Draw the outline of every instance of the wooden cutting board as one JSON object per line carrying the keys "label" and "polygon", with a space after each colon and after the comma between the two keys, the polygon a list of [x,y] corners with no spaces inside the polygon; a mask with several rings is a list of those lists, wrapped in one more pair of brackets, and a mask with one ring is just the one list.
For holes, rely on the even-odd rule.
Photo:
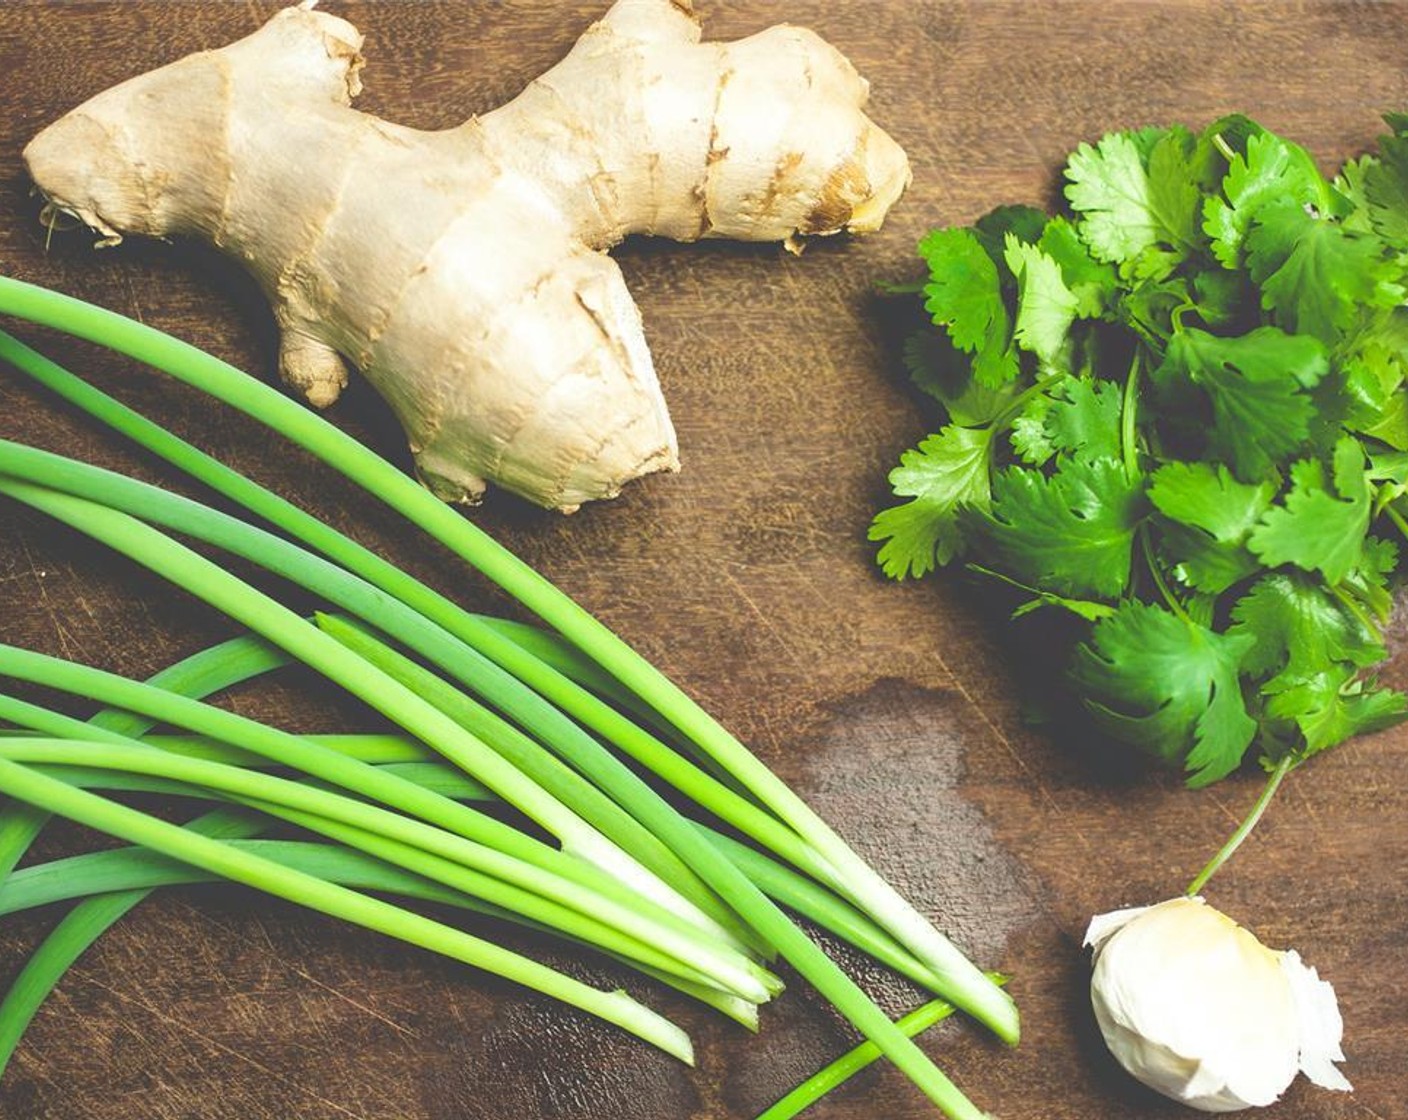
{"label": "wooden cutting board", "polygon": [[[1027,728],[1014,689],[1012,652],[954,579],[897,587],[878,576],[864,533],[897,455],[927,430],[871,293],[874,280],[914,278],[913,243],[930,226],[969,221],[999,201],[1050,203],[1066,152],[1112,128],[1248,113],[1305,145],[1329,168],[1373,142],[1380,111],[1407,107],[1408,5],[1339,3],[870,2],[702,2],[708,35],[733,38],[785,19],[817,29],[873,82],[873,113],[910,151],[915,184],[879,235],[815,245],[797,260],[774,248],[632,242],[617,253],[641,310],[681,438],[684,473],[634,484],[622,498],[564,519],[497,497],[471,515],[605,619],[740,734],[983,963],[1009,972],[1026,1019],[1022,1047],[1009,1052],[962,1023],[935,1030],[925,1045],[972,1095],[1004,1120],[1151,1120],[1183,1114],[1125,1078],[1102,1049],[1088,1008],[1083,926],[1092,913],[1176,894],[1256,796],[1254,773],[1190,794],[1173,777],[1095,763],[1076,737]],[[40,1014],[0,1088],[3,1120],[528,1120],[747,1120],[853,1039],[800,982],[767,1011],[756,1040],[657,990],[645,996],[694,1032],[701,1058],[694,1071],[547,1002],[390,942],[245,893],[192,889],[145,903],[86,955]],[[1212,900],[1277,946],[1293,944],[1336,985],[1344,1013],[1352,1097],[1296,1086],[1267,1120],[1408,1118],[1408,727],[1345,745],[1293,777],[1253,839],[1213,885]],[[138,72],[254,30],[277,4],[127,2],[0,5],[0,269],[124,311],[270,377],[273,327],[256,289],[237,269],[200,248],[136,243],[95,255],[86,233],[45,235],[18,154],[35,131],[89,95]],[[9,504],[0,504],[0,639],[141,676],[234,631],[230,623],[113,556]],[[444,127],[503,102],[561,55],[604,3],[328,3],[367,32],[364,108],[416,127]],[[146,370],[24,327],[17,333],[470,605],[498,606],[480,581],[295,449]],[[0,434],[170,483],[173,475],[0,369]],[[302,731],[364,727],[368,716],[306,676],[236,694],[237,709]],[[935,1115],[898,1073],[875,1068],[813,1111],[818,1120],[901,1120]],[[400,436],[369,391],[356,389],[331,417],[404,463]],[[0,920],[0,983],[6,983],[58,916],[48,912]],[[848,956],[869,988],[896,1014],[920,1001],[914,989]],[[529,938],[526,947],[600,983],[618,978],[609,968]],[[90,848],[93,837],[55,826],[41,845],[48,857]],[[1408,683],[1401,655],[1387,667],[1390,684]]]}

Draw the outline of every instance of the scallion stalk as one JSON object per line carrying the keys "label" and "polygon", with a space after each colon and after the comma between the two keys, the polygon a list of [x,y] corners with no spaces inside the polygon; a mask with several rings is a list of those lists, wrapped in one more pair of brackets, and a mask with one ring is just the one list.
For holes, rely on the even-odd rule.
{"label": "scallion stalk", "polygon": [[[848,895],[940,975],[952,979],[956,1003],[973,1012],[1011,1042],[1017,1038],[1017,1017],[1010,999],[963,958],[952,945],[839,839],[799,798],[677,688],[590,615],[526,565],[356,441],[220,360],[120,316],[16,281],[0,280],[0,309],[97,341],[164,369],[260,419],[335,466],[450,547],[574,643],[722,765],[834,866]],[[952,1116],[976,1117],[981,1115],[901,1032],[827,961],[811,958],[805,937],[764,901],[754,915],[754,924],[838,1006]]]}
{"label": "scallion stalk", "polygon": [[[6,755],[21,753],[27,744],[38,753],[39,740],[8,739],[0,756],[0,785],[15,797],[88,826],[286,900],[427,949],[527,986],[614,1024],[692,1065],[693,1049],[685,1032],[622,992],[603,992],[501,947],[380,900],[287,867],[50,778],[12,760]],[[51,740],[61,751],[74,748],[73,742]]]}

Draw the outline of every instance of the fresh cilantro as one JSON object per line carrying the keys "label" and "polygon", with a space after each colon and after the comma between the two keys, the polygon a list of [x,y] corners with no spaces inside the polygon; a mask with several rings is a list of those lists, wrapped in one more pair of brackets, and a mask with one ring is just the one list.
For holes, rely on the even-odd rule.
{"label": "fresh cilantro", "polygon": [[1288,199],[1260,209],[1247,236],[1249,272],[1260,289],[1263,306],[1272,313],[1273,321],[1289,331],[1311,335],[1332,347],[1357,323],[1363,309],[1392,308],[1402,304],[1408,293],[1400,283],[1403,266],[1386,255],[1386,245],[1376,236],[1345,229],[1340,223],[1315,216]]}
{"label": "fresh cilantro", "polygon": [[991,505],[973,518],[986,545],[985,551],[999,569],[1064,596],[1115,599],[1123,592],[1129,581],[1133,535],[1141,508],[1138,492],[1131,486],[1120,463],[1110,459],[1060,461],[1052,474],[1015,466],[999,472],[992,480]]}
{"label": "fresh cilantro", "polygon": [[[1175,334],[1154,377],[1155,383],[1176,392],[1195,385],[1207,402],[1210,421],[1205,430],[1208,454],[1230,464],[1243,479],[1260,479],[1302,446],[1309,437],[1315,406],[1308,392],[1329,370],[1325,350],[1315,339],[1287,334],[1272,326],[1262,326],[1242,336],[1220,337],[1192,327]],[[1205,424],[1201,410],[1180,417]]]}
{"label": "fresh cilantro", "polygon": [[1011,443],[1018,456],[1031,465],[1041,466],[1059,453],[1088,460],[1102,458],[1117,459],[1121,453],[1119,424],[1123,396],[1117,385],[1069,376],[1049,391],[1032,396],[1012,423]]}
{"label": "fresh cilantro", "polygon": [[917,576],[961,558],[1006,593],[1022,593],[1015,615],[1054,607],[1078,633],[1063,671],[1092,723],[1112,737],[1186,768],[1192,784],[1206,784],[1234,770],[1254,744],[1267,768],[1299,763],[1351,735],[1379,728],[1408,715],[1404,697],[1375,683],[1400,552],[1389,537],[1408,538],[1408,115],[1391,113],[1377,153],[1351,161],[1330,182],[1308,151],[1241,116],[1224,117],[1197,134],[1178,126],[1113,133],[1072,153],[1065,170],[1065,209],[1051,216],[1029,206],[1002,206],[969,227],[934,231],[920,246],[930,274],[922,292],[936,329],[904,350],[915,383],[942,405],[949,425],[905,455],[890,481],[906,503],[881,513],[870,530],[890,576]]}
{"label": "fresh cilantro", "polygon": [[1074,210],[1081,214],[1081,235],[1098,259],[1116,263],[1129,260],[1158,243],[1164,229],[1152,210],[1148,175],[1143,158],[1133,136],[1117,133],[1105,136],[1095,148],[1083,143],[1070,158],[1066,171],[1066,196]]}
{"label": "fresh cilantro", "polygon": [[1256,733],[1256,721],[1248,714],[1239,683],[1239,664],[1253,641],[1246,635],[1216,633],[1155,604],[1131,601],[1110,617],[1094,624],[1089,641],[1078,647],[1072,672],[1098,725],[1123,740],[1138,742],[1169,761],[1180,762],[1191,772],[1190,785],[1205,785],[1231,772],[1240,762]]}
{"label": "fresh cilantro", "polygon": [[900,464],[889,476],[895,494],[914,500],[881,512],[870,527],[869,540],[884,542],[878,556],[886,574],[896,578],[919,576],[950,561],[962,550],[962,536],[957,521],[958,510],[966,505],[986,507],[990,491],[988,455],[993,430],[950,426],[902,456]]}
{"label": "fresh cilantro", "polygon": [[1263,576],[1233,607],[1228,633],[1247,636],[1252,643],[1242,661],[1242,670],[1253,678],[1285,684],[1307,679],[1342,661],[1360,669],[1378,663],[1385,653],[1380,636],[1321,583],[1302,573],[1276,571]]}
{"label": "fresh cilantro", "polygon": [[1046,222],[1036,246],[1059,265],[1066,286],[1076,298],[1075,313],[1078,318],[1090,319],[1099,317],[1106,313],[1118,287],[1116,272],[1111,265],[1097,261],[1081,238],[1074,224],[1061,216]]}
{"label": "fresh cilantro", "polygon": [[1151,503],[1169,523],[1163,531],[1178,559],[1171,565],[1174,575],[1182,582],[1202,592],[1218,594],[1256,572],[1260,564],[1246,546],[1248,536],[1273,499],[1276,487],[1270,482],[1248,484],[1237,481],[1223,464],[1168,462],[1151,473],[1148,494]]}
{"label": "fresh cilantro", "polygon": [[1381,159],[1366,161],[1361,167],[1346,168],[1348,181],[1359,191],[1359,203],[1367,212],[1369,223],[1380,236],[1397,250],[1408,250],[1408,137],[1401,121],[1391,116],[1386,119],[1395,132],[1380,139]]}
{"label": "fresh cilantro", "polygon": [[971,365],[953,346],[946,334],[931,329],[910,334],[903,349],[903,361],[915,387],[940,403],[954,423],[967,427],[989,423],[1011,404],[1014,395],[1010,385],[995,389],[978,383],[972,376]]}
{"label": "fresh cilantro", "polygon": [[1400,721],[1408,708],[1408,698],[1396,691],[1377,687],[1357,675],[1352,666],[1338,665],[1272,693],[1266,702],[1266,714],[1270,719],[1293,721],[1300,733],[1301,745],[1293,749],[1293,755],[1299,762],[1356,734],[1380,730]]}
{"label": "fresh cilantro", "polygon": [[1022,241],[1010,232],[1006,238],[1004,260],[1018,282],[1018,311],[1013,339],[1023,348],[1032,352],[1046,367],[1056,364],[1067,341],[1068,333],[1079,309],[1079,301],[1066,285],[1059,265],[1038,247]]}
{"label": "fresh cilantro", "polygon": [[1253,218],[1267,205],[1287,202],[1302,207],[1310,205],[1322,194],[1323,182],[1315,168],[1293,158],[1292,146],[1272,134],[1263,132],[1248,137],[1245,152],[1234,154],[1221,190],[1203,203],[1203,229],[1212,240],[1212,252],[1227,269],[1236,269],[1242,260],[1244,242]]}
{"label": "fresh cilantro", "polygon": [[1331,585],[1339,583],[1352,571],[1359,559],[1370,522],[1371,495],[1363,448],[1356,439],[1346,435],[1335,447],[1332,480],[1327,477],[1324,464],[1316,458],[1295,462],[1290,471],[1290,488],[1279,504],[1266,512],[1250,536],[1250,547],[1268,568],[1291,564],[1307,571],[1320,571]]}

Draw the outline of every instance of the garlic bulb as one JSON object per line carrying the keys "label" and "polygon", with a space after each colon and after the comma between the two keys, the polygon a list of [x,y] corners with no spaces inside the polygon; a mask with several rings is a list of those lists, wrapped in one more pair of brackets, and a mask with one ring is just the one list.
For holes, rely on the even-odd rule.
{"label": "garlic bulb", "polygon": [[1333,1063],[1345,1060],[1340,1047],[1343,1025],[1333,989],[1292,950],[1274,951],[1200,898],[1179,897],[1154,906],[1115,911],[1092,919],[1084,943],[1095,946],[1091,1001],[1107,1045],[1123,1067],[1142,1082],[1166,1096],[1205,1112],[1227,1112],[1274,1103],[1301,1071],[1324,1088],[1348,1090],[1352,1087]]}

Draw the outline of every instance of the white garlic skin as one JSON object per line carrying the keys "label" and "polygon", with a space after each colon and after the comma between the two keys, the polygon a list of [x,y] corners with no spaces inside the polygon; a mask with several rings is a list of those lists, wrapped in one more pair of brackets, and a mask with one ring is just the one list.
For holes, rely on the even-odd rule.
{"label": "white garlic skin", "polygon": [[1095,947],[1091,1002],[1107,1046],[1126,1070],[1149,1087],[1192,1108],[1209,1112],[1228,1112],[1275,1103],[1300,1071],[1321,1087],[1347,1091],[1352,1087],[1333,1063],[1345,1060],[1340,1046],[1343,1025],[1333,988],[1302,962],[1295,950],[1275,951],[1200,898],[1179,897],[1153,906],[1115,911],[1092,919],[1084,942]]}

